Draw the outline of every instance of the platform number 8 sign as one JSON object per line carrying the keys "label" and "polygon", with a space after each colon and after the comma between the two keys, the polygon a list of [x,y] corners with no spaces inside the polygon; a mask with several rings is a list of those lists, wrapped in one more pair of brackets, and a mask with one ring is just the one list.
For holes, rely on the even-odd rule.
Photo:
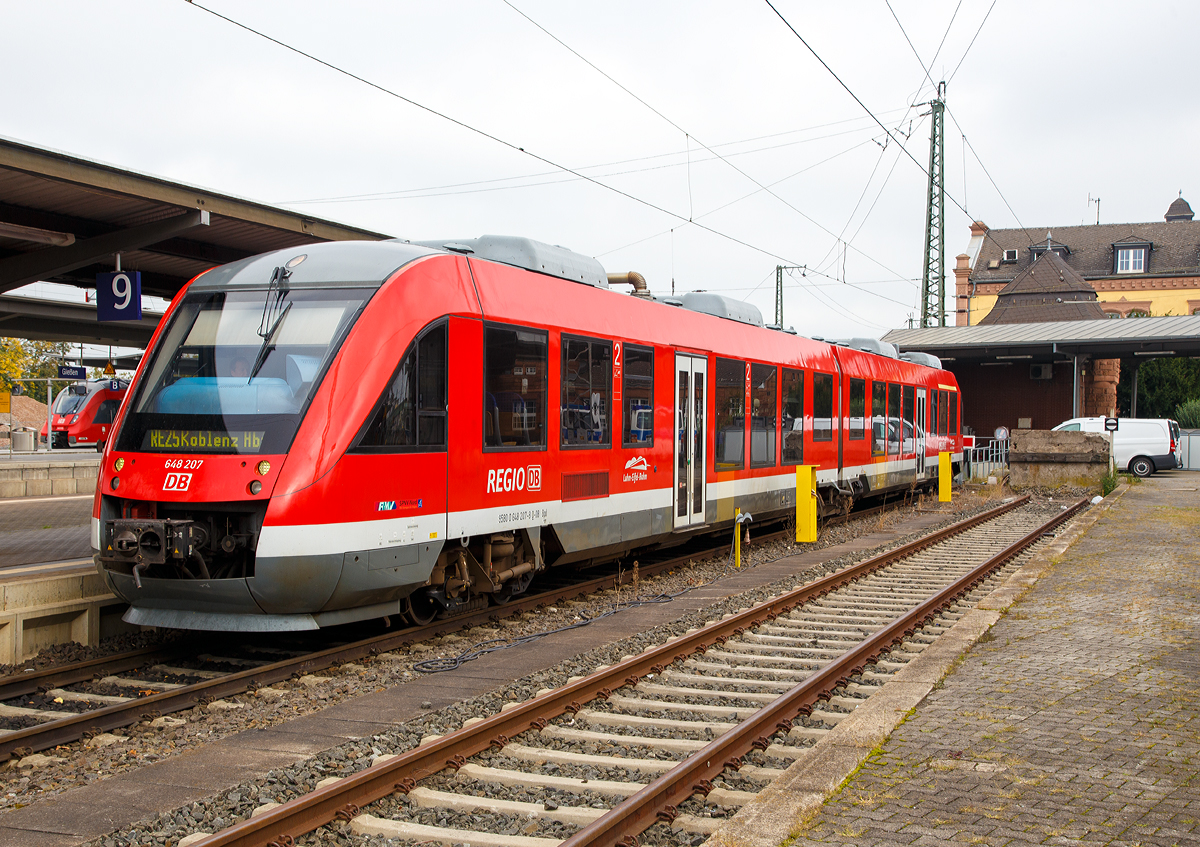
{"label": "platform number 8 sign", "polygon": [[96,279],[97,301],[97,321],[141,320],[141,287],[140,272],[132,271],[122,271],[114,273],[98,273]]}

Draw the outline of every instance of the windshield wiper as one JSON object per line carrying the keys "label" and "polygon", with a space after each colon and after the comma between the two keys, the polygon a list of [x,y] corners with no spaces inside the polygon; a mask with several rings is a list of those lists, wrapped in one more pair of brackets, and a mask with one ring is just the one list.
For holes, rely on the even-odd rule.
{"label": "windshield wiper", "polygon": [[263,340],[248,378],[248,383],[257,375],[269,354],[275,347],[272,339],[292,306],[290,301],[284,307],[283,302],[289,294],[289,287],[287,281],[291,274],[290,269],[281,266],[274,268],[264,303],[263,312],[257,333]]}

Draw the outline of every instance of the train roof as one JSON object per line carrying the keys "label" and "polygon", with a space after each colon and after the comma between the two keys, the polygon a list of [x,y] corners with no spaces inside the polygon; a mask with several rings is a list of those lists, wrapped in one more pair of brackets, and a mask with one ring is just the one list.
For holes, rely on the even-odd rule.
{"label": "train roof", "polygon": [[438,240],[411,242],[414,244],[471,256],[605,289],[609,288],[608,279],[604,268],[598,260],[557,245],[552,245],[519,236],[484,235],[476,239]]}
{"label": "train roof", "polygon": [[192,285],[191,291],[218,290],[228,288],[267,288],[275,267],[286,266],[292,272],[287,281],[290,287],[378,287],[400,268],[414,260],[440,252],[425,246],[396,241],[367,242],[359,241],[343,241],[308,245],[269,252],[215,268],[201,275]]}

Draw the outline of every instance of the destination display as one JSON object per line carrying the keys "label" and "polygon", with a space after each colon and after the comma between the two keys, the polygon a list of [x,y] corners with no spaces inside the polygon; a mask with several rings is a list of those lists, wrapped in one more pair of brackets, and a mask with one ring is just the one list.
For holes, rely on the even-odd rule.
{"label": "destination display", "polygon": [[266,431],[231,431],[152,429],[146,432],[143,438],[142,449],[153,451],[180,452],[221,452],[254,453],[259,452]]}

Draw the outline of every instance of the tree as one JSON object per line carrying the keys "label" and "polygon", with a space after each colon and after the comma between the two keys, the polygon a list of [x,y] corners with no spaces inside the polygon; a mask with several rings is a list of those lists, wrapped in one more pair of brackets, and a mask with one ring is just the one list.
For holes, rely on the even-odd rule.
{"label": "tree", "polygon": [[0,338],[0,391],[10,392],[17,379],[24,375],[27,357],[23,343],[18,339]]}
{"label": "tree", "polygon": [[1200,397],[1200,361],[1188,358],[1174,358],[1162,357],[1146,361],[1123,359],[1118,387],[1118,406],[1122,415],[1129,417],[1132,413],[1132,397],[1133,375],[1136,368],[1138,373],[1137,416],[1145,418],[1164,418],[1173,417],[1176,407],[1189,401]]}
{"label": "tree", "polygon": [[26,352],[27,360],[23,376],[27,378],[57,378],[58,368],[62,363],[61,357],[68,355],[71,350],[71,345],[67,342],[35,341],[23,341]]}

